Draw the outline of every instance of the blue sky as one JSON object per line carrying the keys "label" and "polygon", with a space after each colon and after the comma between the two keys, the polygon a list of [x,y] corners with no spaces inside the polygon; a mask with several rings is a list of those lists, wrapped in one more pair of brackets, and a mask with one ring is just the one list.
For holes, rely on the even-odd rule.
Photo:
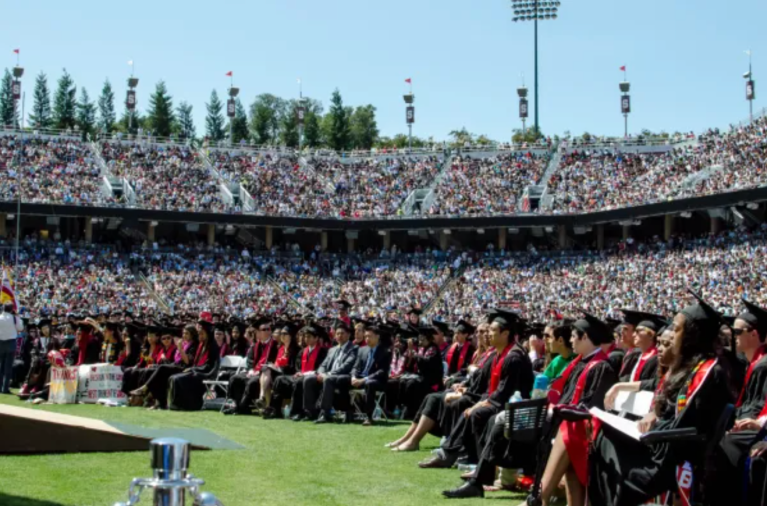
{"label": "blue sky", "polygon": [[[510,0],[393,0],[386,2],[339,0],[161,1],[99,2],[92,0],[3,2],[0,24],[0,68],[15,65],[14,48],[21,48],[21,61],[27,72],[24,82],[29,110],[34,76],[45,70],[54,88],[63,67],[95,98],[107,76],[123,102],[130,58],[135,61],[139,87],[139,106],[143,109],[156,82],[164,79],[177,104],[183,99],[194,105],[198,135],[204,130],[204,105],[214,87],[223,95],[228,85],[227,71],[232,70],[247,106],[258,93],[269,92],[288,98],[298,96],[296,78],[302,78],[305,94],[327,103],[334,88],[339,88],[347,105],[372,104],[377,107],[380,133],[390,135],[406,131],[402,94],[407,90],[404,79],[412,76],[416,98],[415,135],[440,139],[460,127],[504,141],[519,125],[516,91],[521,73],[532,90],[533,62],[533,24],[511,23]],[[735,10],[727,2],[650,0],[639,2],[592,0],[585,2],[562,0],[559,19],[540,24],[540,123],[545,134],[584,133],[619,135],[623,132],[618,85],[623,76],[618,67],[626,65],[633,90],[629,130],[701,131],[712,126],[724,127],[749,116],[742,75],[749,62],[743,50],[752,49],[757,92],[756,109],[766,106],[767,70],[767,1],[739,0]]]}

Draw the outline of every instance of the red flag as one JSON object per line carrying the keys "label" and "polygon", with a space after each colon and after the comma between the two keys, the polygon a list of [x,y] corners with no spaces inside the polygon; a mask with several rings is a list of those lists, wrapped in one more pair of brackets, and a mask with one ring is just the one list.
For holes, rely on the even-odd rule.
{"label": "red flag", "polygon": [[620,69],[621,71],[625,72],[626,70],[626,66],[624,65],[625,66],[621,66]]}
{"label": "red flag", "polygon": [[15,54],[19,54],[20,53],[20,49],[15,49],[13,51]]}
{"label": "red flag", "polygon": [[411,84],[412,84],[412,80],[411,78],[407,78],[405,81],[406,83]]}
{"label": "red flag", "polygon": [[231,71],[230,71],[226,73],[226,76],[231,77],[233,76],[233,72]]}

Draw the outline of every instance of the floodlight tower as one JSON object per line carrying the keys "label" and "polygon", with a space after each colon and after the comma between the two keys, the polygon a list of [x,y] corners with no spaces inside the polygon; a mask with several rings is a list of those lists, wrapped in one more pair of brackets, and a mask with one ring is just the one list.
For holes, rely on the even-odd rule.
{"label": "floodlight tower", "polygon": [[624,118],[624,139],[628,139],[628,129],[627,124],[628,120],[628,116],[631,111],[629,90],[630,92],[630,83],[624,80],[624,81],[619,83],[619,88],[622,93],[621,100],[621,110],[623,114]]}
{"label": "floodlight tower", "polygon": [[528,99],[527,101],[528,89],[523,85],[516,89],[519,97],[519,115],[521,119],[522,123],[522,130],[523,136],[526,131],[526,127],[525,123],[528,116]]}
{"label": "floodlight tower", "polygon": [[414,95],[411,88],[410,92],[402,97],[406,104],[406,120],[408,127],[409,131],[408,140],[408,146],[409,152],[412,152],[412,125],[414,122]]}
{"label": "floodlight tower", "polygon": [[561,4],[560,0],[512,0],[512,7],[514,15],[512,22],[534,21],[534,85],[535,127],[537,132],[540,133],[539,120],[538,66],[538,21],[558,19],[558,9]]}
{"label": "floodlight tower", "polygon": [[235,118],[236,114],[236,98],[240,91],[238,87],[234,87],[232,82],[228,91],[229,97],[230,97],[227,101],[227,115],[229,118],[229,142],[230,146],[234,146],[233,137],[233,122]]}
{"label": "floodlight tower", "polygon": [[745,51],[749,58],[749,68],[747,72],[743,76],[746,81],[746,99],[748,100],[749,104],[750,122],[753,122],[753,101],[755,98],[755,84],[752,75],[752,71],[751,50]]}
{"label": "floodlight tower", "polygon": [[139,83],[139,79],[134,77],[131,71],[131,76],[128,80],[128,88],[126,99],[126,107],[129,112],[129,126],[128,133],[132,128],[133,118],[135,113],[136,103],[136,93],[135,89]]}

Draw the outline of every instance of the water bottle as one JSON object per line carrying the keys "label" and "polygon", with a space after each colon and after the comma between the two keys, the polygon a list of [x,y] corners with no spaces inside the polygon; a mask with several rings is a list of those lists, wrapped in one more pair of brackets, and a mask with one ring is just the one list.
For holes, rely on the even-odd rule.
{"label": "water bottle", "polygon": [[538,399],[546,397],[549,384],[549,378],[542,374],[536,376],[531,396],[532,399]]}
{"label": "water bottle", "polygon": [[[512,404],[520,402],[524,399],[522,397],[520,391],[515,391],[513,395],[509,400],[509,403]],[[513,423],[513,427],[515,430],[519,428],[521,428],[520,423],[516,418],[511,422]]]}
{"label": "water bottle", "polygon": [[290,417],[290,406],[289,404],[283,407],[283,417],[286,419]]}

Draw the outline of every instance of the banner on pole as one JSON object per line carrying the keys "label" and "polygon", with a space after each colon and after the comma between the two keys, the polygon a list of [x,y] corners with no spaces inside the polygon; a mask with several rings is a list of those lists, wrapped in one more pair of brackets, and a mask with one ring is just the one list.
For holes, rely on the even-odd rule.
{"label": "banner on pole", "polygon": [[414,107],[409,105],[406,109],[406,118],[407,124],[413,124],[414,122]]}

